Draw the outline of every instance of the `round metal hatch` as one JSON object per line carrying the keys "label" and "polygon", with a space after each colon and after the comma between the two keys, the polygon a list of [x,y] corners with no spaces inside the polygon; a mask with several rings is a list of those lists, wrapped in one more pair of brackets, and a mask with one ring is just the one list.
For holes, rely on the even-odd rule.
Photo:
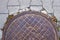
{"label": "round metal hatch", "polygon": [[22,13],[17,15],[12,19],[8,22],[9,23],[4,26],[5,27],[3,33],[3,40],[59,40],[57,39],[57,35],[56,31],[55,26],[51,20],[50,21],[50,17],[42,13],[34,11],[25,11],[27,12],[22,12]]}

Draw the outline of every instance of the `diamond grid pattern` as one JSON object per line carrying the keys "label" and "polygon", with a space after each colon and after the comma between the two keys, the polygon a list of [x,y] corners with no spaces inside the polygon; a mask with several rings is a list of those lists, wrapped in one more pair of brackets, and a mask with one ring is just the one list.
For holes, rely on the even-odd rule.
{"label": "diamond grid pattern", "polygon": [[[49,40],[50,39],[50,40],[55,40],[55,38],[53,38],[54,37],[54,35],[52,35],[52,33],[54,34],[53,32],[51,32],[52,30],[51,27],[49,27],[50,25],[48,23],[46,23],[47,20],[43,20],[45,18],[41,17],[39,15],[27,14],[27,15],[22,16],[16,19],[16,20],[14,20],[14,22],[12,22],[12,24],[9,26],[8,30],[7,30],[6,37],[5,37],[5,40]],[[44,25],[45,22],[47,26]],[[50,28],[51,30],[49,30]],[[48,27],[49,27],[49,28]]]}

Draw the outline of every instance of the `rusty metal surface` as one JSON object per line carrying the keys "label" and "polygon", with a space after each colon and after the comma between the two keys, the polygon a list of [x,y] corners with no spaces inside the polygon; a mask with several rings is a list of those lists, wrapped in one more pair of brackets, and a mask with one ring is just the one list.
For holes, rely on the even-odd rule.
{"label": "rusty metal surface", "polygon": [[58,40],[57,37],[56,28],[55,30],[55,25],[51,22],[49,17],[45,15],[38,12],[32,11],[28,11],[30,12],[24,12],[16,16],[11,20],[10,21],[7,25],[6,23],[3,33],[3,40]]}

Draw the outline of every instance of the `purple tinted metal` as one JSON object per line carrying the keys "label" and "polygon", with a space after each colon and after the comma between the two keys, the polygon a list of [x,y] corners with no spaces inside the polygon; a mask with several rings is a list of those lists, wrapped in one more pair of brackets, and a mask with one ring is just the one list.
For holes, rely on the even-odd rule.
{"label": "purple tinted metal", "polygon": [[30,11],[32,12],[26,12],[24,13],[23,11],[23,15],[21,14],[20,13],[21,16],[16,15],[19,16],[13,20],[8,27],[6,31],[6,33],[4,37],[5,40],[57,40],[57,36],[56,31],[52,22],[48,20],[49,19],[43,16],[42,17],[43,13],[42,15],[38,13],[40,12],[34,12]]}

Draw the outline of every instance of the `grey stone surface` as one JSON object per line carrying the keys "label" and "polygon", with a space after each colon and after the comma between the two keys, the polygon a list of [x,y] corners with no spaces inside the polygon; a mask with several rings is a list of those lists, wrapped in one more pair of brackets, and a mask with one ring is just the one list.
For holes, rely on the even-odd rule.
{"label": "grey stone surface", "polygon": [[[19,8],[19,6],[11,6],[11,7],[8,7],[8,9],[7,9],[7,5],[19,5],[20,4],[21,5],[20,8],[24,8],[29,6],[30,0],[19,0],[19,2],[18,2],[18,0],[9,0],[9,3],[8,0],[0,0],[0,13],[2,13],[2,14],[0,14],[0,28],[2,28],[6,20],[6,19],[8,15],[6,14],[5,13],[8,13],[8,10],[9,10],[9,12],[11,14],[17,12]],[[50,13],[51,12],[53,13],[53,8],[54,8],[54,14],[58,20],[58,21],[60,21],[60,0],[42,0],[44,5],[43,5],[45,9]],[[34,0],[31,2],[31,5],[33,4],[34,5],[36,4],[36,5],[41,5],[42,3],[41,3],[41,0],[38,0],[38,1],[37,0]],[[36,10],[36,11],[39,11],[41,9],[41,6],[38,7],[38,6],[35,6],[33,7],[33,6],[31,7],[32,10]],[[52,9],[52,1],[54,1],[53,5],[54,5]],[[21,2],[19,3],[19,2]],[[40,2],[40,3],[39,2]],[[4,14],[3,13],[4,13]]]}
{"label": "grey stone surface", "polygon": [[8,15],[9,14],[0,14],[0,29],[3,28],[5,22]]}

